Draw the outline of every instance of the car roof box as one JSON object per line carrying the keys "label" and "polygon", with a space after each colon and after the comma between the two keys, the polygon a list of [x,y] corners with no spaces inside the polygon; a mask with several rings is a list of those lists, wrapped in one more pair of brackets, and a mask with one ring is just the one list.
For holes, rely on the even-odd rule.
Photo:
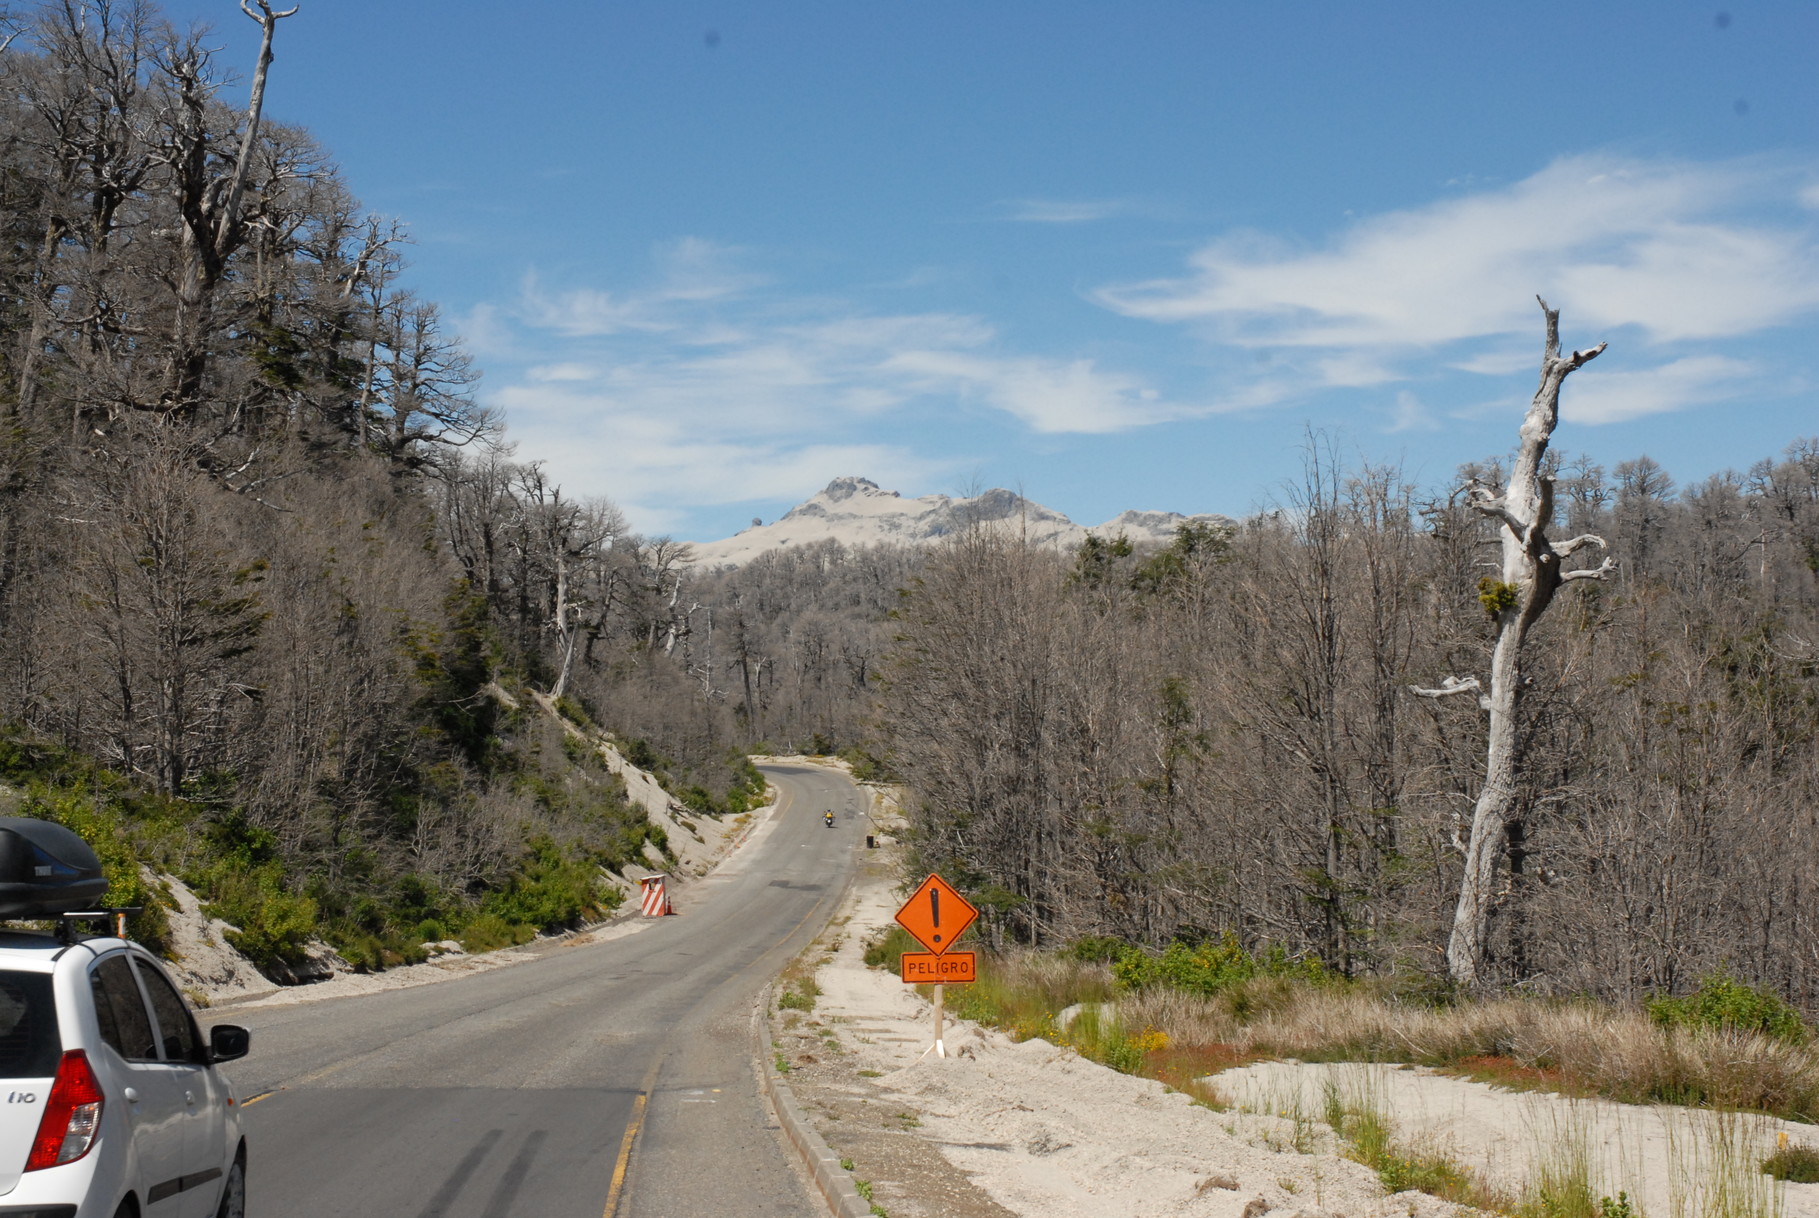
{"label": "car roof box", "polygon": [[34,818],[0,817],[0,919],[25,919],[46,917],[93,907],[109,887],[98,858],[90,846],[72,830],[52,822]]}

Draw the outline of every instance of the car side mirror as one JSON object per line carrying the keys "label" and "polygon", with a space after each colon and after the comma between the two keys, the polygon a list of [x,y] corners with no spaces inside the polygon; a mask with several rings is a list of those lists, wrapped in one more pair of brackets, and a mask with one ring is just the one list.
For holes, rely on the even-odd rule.
{"label": "car side mirror", "polygon": [[246,1056],[250,1047],[250,1034],[247,1028],[235,1025],[221,1024],[210,1028],[210,1057],[212,1062],[217,1063],[234,1060]]}

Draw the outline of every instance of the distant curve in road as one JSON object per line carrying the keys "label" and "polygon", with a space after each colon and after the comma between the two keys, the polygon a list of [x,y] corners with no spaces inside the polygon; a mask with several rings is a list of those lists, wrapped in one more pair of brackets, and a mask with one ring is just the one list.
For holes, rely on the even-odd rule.
{"label": "distant curve in road", "polygon": [[[849,879],[867,828],[863,794],[836,772],[812,767],[765,767],[782,794],[778,811],[717,871],[676,893],[677,915],[608,942],[555,947],[532,961],[431,985],[287,1006],[213,1012],[213,1022],[237,1022],[253,1029],[253,1054],[229,1069],[247,1106],[251,1218],[619,1218],[690,1218],[713,1213],[802,1216],[825,1212],[802,1181],[763,1106],[751,1065],[750,1013],[756,992],[824,927]],[[838,815],[831,832],[821,819],[829,807]],[[637,1145],[627,1163],[628,1132]]]}

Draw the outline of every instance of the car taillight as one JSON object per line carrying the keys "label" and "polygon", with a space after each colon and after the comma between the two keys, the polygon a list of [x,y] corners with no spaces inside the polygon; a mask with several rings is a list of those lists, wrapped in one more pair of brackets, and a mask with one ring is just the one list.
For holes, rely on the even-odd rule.
{"label": "car taillight", "polygon": [[64,1052],[60,1060],[25,1170],[30,1171],[66,1164],[80,1158],[90,1149],[98,1132],[104,1097],[84,1051],[75,1049]]}

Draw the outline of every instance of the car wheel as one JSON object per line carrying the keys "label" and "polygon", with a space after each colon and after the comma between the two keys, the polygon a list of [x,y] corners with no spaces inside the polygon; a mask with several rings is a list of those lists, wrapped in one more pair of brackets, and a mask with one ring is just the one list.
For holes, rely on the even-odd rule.
{"label": "car wheel", "polygon": [[237,1158],[229,1171],[224,1185],[216,1218],[245,1218],[245,1185],[244,1160]]}
{"label": "car wheel", "polygon": [[137,1210],[133,1201],[129,1198],[122,1201],[119,1207],[115,1212],[114,1218],[137,1218]]}

